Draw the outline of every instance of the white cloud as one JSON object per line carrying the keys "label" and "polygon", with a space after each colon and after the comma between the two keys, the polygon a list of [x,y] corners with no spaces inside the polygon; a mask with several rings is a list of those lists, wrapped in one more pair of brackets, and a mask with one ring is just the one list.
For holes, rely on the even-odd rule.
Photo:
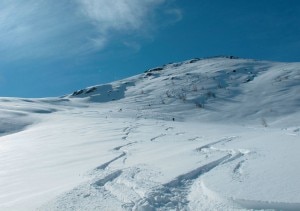
{"label": "white cloud", "polygon": [[[68,0],[55,1],[49,0],[0,0],[0,62],[4,60],[11,60],[27,58],[52,58],[69,57],[80,54],[105,48],[113,39],[118,40],[126,46],[139,50],[140,44],[136,41],[126,42],[128,36],[133,36],[128,40],[132,40],[142,34],[147,34],[154,24],[153,18],[157,13],[157,9],[161,8],[169,0],[76,0],[72,1]],[[171,9],[168,13],[173,14],[176,20],[180,15],[180,10],[169,8],[164,8],[165,10]],[[127,38],[119,40],[120,37],[127,37]]]}
{"label": "white cloud", "polygon": [[[99,45],[97,41],[95,47],[101,48],[105,47],[105,45],[111,38],[114,33],[125,33],[123,34],[139,33],[147,31],[147,29],[151,27],[151,18],[155,12],[154,10],[159,6],[166,2],[166,0],[116,0],[112,1],[104,0],[77,0],[79,4],[80,11],[92,24],[97,30],[96,38],[93,38],[92,41],[97,40],[95,41],[102,40],[101,45]],[[131,47],[133,46],[129,44],[124,40],[125,46]],[[135,48],[136,49],[140,49],[136,47],[140,44],[135,42]]]}
{"label": "white cloud", "polygon": [[157,6],[165,2],[165,0],[115,0],[111,1],[107,0],[78,0],[82,7],[82,12],[94,22],[98,29],[101,33],[105,33],[110,30],[135,30],[141,28],[147,20],[147,15]]}
{"label": "white cloud", "polygon": [[84,41],[84,37],[79,33],[74,33],[76,28],[79,29],[85,27],[75,19],[75,13],[70,12],[76,7],[73,5],[67,4],[67,2],[62,2],[56,1],[55,5],[52,1],[42,0],[38,1],[32,0],[23,1],[5,0],[0,2],[0,60],[11,60],[27,58],[37,58],[54,57],[57,55],[62,56],[77,53],[80,46]]}

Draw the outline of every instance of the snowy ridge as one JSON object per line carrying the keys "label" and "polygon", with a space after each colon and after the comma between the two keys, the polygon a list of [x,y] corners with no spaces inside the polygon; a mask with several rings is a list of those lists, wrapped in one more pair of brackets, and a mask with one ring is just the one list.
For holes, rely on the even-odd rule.
{"label": "snowy ridge", "polygon": [[[271,118],[296,113],[300,104],[300,98],[298,94],[299,88],[300,72],[298,63],[279,63],[239,59],[235,57],[219,57],[207,59],[194,59],[179,63],[170,64],[148,70],[143,74],[107,85],[96,86],[74,92],[70,97],[88,97],[90,102],[104,102],[121,100],[126,97],[126,103],[129,107],[144,106],[149,106],[154,113],[157,109],[160,114],[165,106],[170,111],[182,114],[183,110],[188,110],[194,112],[195,106],[204,112],[197,112],[198,119],[208,116],[207,120],[215,119],[219,121],[223,119],[228,120],[242,119],[253,120],[264,118]],[[178,108],[178,103],[183,104]],[[189,113],[185,116],[191,116]]]}
{"label": "snowy ridge", "polygon": [[300,95],[300,64],[247,60],[229,56],[190,60],[178,63],[168,64],[148,70],[139,75],[112,83],[90,87],[59,98],[30,99],[0,98],[1,129],[0,149],[0,210],[184,210],[300,210],[299,154],[297,150],[300,146]]}

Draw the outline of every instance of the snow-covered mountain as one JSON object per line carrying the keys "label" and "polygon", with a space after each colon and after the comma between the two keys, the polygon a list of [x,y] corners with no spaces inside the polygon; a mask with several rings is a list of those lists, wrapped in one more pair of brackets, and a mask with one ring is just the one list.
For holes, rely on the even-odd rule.
{"label": "snow-covered mountain", "polygon": [[63,97],[36,99],[0,98],[0,210],[244,210],[251,209],[286,210],[300,210],[299,152],[300,140],[300,63],[282,63],[241,59],[231,56],[202,59],[194,59],[178,63],[172,63],[148,70],[139,75],[112,83],[85,88]]}

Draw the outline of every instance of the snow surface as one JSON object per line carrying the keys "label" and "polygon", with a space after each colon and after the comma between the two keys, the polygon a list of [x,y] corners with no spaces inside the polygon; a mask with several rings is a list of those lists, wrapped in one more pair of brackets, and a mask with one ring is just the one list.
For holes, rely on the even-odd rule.
{"label": "snow surface", "polygon": [[217,57],[206,59],[194,59],[179,63],[173,63],[149,70],[142,74],[116,82],[87,88],[62,97],[38,99],[0,98],[0,210],[135,210],[139,211],[164,210],[300,210],[300,152],[300,63],[282,63],[241,59],[230,57]]}

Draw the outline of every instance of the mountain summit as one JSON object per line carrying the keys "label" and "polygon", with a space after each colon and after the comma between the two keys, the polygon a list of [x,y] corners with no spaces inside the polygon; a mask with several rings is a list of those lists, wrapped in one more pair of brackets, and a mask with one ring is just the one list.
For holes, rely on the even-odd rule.
{"label": "mountain summit", "polygon": [[130,109],[140,107],[144,112],[149,111],[153,111],[158,112],[167,119],[171,110],[173,115],[179,118],[195,118],[199,120],[232,121],[259,121],[263,118],[272,122],[293,114],[299,111],[300,99],[299,93],[300,89],[300,63],[282,63],[244,59],[232,56],[223,56],[204,59],[193,59],[183,62],[173,63],[150,69],[139,75],[126,79],[108,84],[90,87],[85,89],[79,90],[68,96],[70,98],[85,98],[91,102],[100,102],[119,101],[123,104],[125,109],[130,108]]}

